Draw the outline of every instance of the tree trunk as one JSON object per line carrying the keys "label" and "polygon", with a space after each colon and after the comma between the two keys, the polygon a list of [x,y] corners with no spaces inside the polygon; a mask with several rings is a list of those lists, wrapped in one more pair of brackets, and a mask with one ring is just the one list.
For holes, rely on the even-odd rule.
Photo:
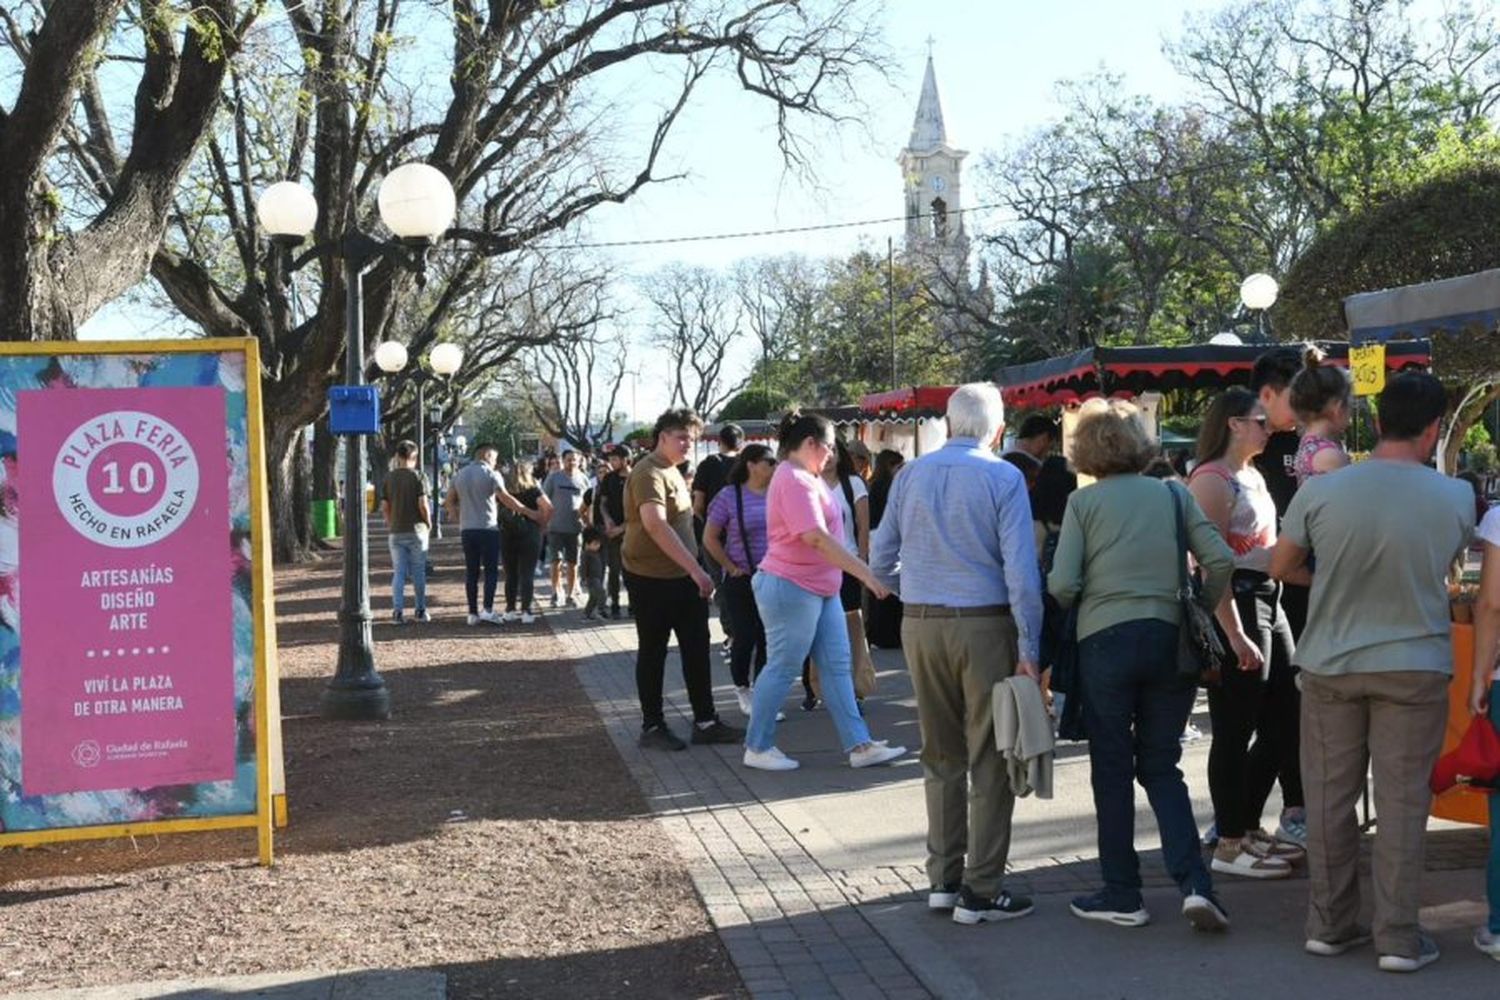
{"label": "tree trunk", "polygon": [[1446,443],[1443,449],[1441,470],[1451,476],[1458,471],[1458,459],[1466,436],[1471,427],[1482,419],[1487,408],[1500,397],[1500,383],[1495,383],[1460,407],[1453,416]]}
{"label": "tree trunk", "polygon": [[311,526],[309,517],[311,472],[308,461],[305,434],[302,428],[277,428],[273,419],[268,421],[267,456],[270,509],[269,513],[274,563],[281,564],[306,560],[311,550]]}
{"label": "tree trunk", "polygon": [[336,472],[338,445],[338,440],[329,429],[328,417],[326,413],[316,421],[313,440],[311,474],[311,499],[316,500],[333,500],[337,498]]}

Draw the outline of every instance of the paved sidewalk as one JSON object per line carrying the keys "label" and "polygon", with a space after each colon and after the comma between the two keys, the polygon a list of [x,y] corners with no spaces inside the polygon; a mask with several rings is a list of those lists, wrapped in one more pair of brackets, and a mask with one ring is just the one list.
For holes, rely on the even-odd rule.
{"label": "paved sidewalk", "polygon": [[221,977],[208,979],[117,985],[102,987],[5,994],[0,1000],[227,1000],[238,997],[272,1000],[445,1000],[446,978],[440,973],[413,971],[315,971],[310,972]]}
{"label": "paved sidewalk", "polygon": [[[1376,972],[1371,950],[1339,960],[1313,960],[1300,950],[1307,884],[1301,877],[1274,884],[1220,881],[1235,927],[1227,938],[1192,935],[1175,910],[1181,903],[1161,868],[1154,825],[1144,795],[1138,795],[1137,832],[1153,925],[1137,932],[1083,923],[1067,913],[1070,896],[1097,887],[1095,830],[1085,747],[1065,744],[1059,751],[1055,799],[1023,799],[1017,804],[1008,887],[1036,896],[1038,913],[1018,924],[965,928],[925,911],[925,824],[914,700],[899,652],[876,651],[881,690],[866,705],[874,735],[907,745],[914,754],[890,767],[853,772],[838,754],[831,724],[822,712],[802,713],[789,698],[777,744],[804,763],[796,772],[772,774],[742,768],[737,747],[692,747],[683,753],[643,753],[635,744],[640,725],[634,685],[634,629],[629,621],[591,626],[569,614],[550,620],[622,756],[681,853],[749,990],[754,997],[1082,997],[1240,998],[1275,993],[1366,999],[1411,994],[1411,979]],[[1500,987],[1500,967],[1471,949],[1467,937],[1482,913],[1485,831],[1438,822],[1429,841],[1426,924],[1436,931],[1445,959],[1419,976],[1420,987],[1482,996]],[[1183,765],[1200,819],[1209,815],[1205,775],[1208,739],[1187,745]],[[673,726],[685,737],[691,724],[675,655],[667,662],[667,711]],[[727,722],[743,724],[717,652],[713,664],[720,710]]]}

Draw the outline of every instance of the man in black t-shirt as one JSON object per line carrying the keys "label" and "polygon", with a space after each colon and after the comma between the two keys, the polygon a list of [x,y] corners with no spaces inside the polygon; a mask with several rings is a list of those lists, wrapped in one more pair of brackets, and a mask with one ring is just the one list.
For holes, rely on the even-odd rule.
{"label": "man in black t-shirt", "polygon": [[[722,583],[722,569],[717,562],[707,555],[701,544],[707,509],[714,497],[726,484],[729,470],[737,459],[744,437],[744,432],[738,424],[730,423],[722,426],[718,434],[720,453],[708,457],[698,464],[691,481],[694,533],[700,544],[700,553],[704,567],[716,584]],[[717,586],[715,600],[726,635],[726,657],[729,639],[728,616],[725,612],[723,586]]]}
{"label": "man in black t-shirt", "polygon": [[594,500],[592,504],[593,522],[604,535],[603,549],[607,575],[607,590],[610,604],[609,617],[618,619],[620,615],[620,603],[622,560],[622,547],[625,529],[625,512],[624,499],[629,470],[629,449],[623,445],[615,445],[606,451],[608,472],[600,478],[594,491]]}

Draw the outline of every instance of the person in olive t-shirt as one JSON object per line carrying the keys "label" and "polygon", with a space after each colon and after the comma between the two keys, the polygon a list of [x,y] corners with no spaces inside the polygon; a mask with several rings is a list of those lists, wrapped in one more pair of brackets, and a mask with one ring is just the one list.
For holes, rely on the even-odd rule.
{"label": "person in olive t-shirt", "polygon": [[636,679],[643,720],[641,746],[666,750],[685,750],[686,744],[667,727],[663,710],[663,683],[668,644],[673,633],[677,637],[684,679],[695,718],[692,743],[740,743],[744,732],[718,721],[711,687],[707,599],[713,594],[713,583],[698,563],[690,492],[676,465],[686,460],[703,422],[692,410],[670,410],[660,416],[655,427],[656,447],[635,465],[625,487],[624,571],[638,637]]}
{"label": "person in olive t-shirt", "polygon": [[426,604],[426,555],[431,518],[428,497],[428,481],[416,467],[419,451],[415,442],[403,440],[395,447],[394,466],[385,480],[382,512],[389,530],[388,543],[393,565],[392,595],[394,624],[403,624],[404,595],[406,579],[411,577],[415,599],[415,619],[424,622],[431,621]]}

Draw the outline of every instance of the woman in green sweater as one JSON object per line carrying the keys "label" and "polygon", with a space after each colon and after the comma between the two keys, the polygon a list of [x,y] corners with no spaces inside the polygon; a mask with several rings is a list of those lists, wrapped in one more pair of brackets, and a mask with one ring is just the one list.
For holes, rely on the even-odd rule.
{"label": "woman in green sweater", "polygon": [[1177,679],[1176,662],[1180,616],[1176,504],[1182,505],[1189,549],[1204,573],[1207,600],[1216,603],[1228,586],[1234,560],[1229,547],[1184,488],[1140,475],[1156,451],[1136,406],[1122,400],[1092,400],[1083,406],[1073,440],[1072,459],[1076,470],[1099,481],[1071,494],[1047,587],[1064,608],[1078,602],[1079,669],[1104,889],[1074,900],[1069,909],[1079,918],[1140,927],[1150,919],[1142,900],[1139,861],[1134,848],[1134,781],[1144,786],[1160,828],[1165,865],[1184,895],[1183,915],[1199,930],[1223,930],[1229,919],[1214,895],[1211,876],[1202,859],[1191,803],[1179,768],[1180,738],[1194,702],[1196,688]]}

